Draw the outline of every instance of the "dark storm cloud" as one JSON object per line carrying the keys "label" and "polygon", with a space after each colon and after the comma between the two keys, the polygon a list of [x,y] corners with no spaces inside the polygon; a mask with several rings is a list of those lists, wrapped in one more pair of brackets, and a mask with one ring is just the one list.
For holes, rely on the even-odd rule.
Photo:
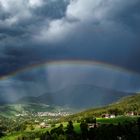
{"label": "dark storm cloud", "polygon": [[[33,0],[19,1],[15,0],[9,1],[10,0],[2,1],[4,0],[0,1],[0,39],[2,43],[2,40],[5,44],[5,40],[8,41],[16,38],[17,39],[24,42],[24,38],[28,42],[30,39],[35,30],[41,28],[38,26],[42,26],[44,23],[47,25],[48,20],[53,19],[60,18],[65,14],[66,6],[68,5],[68,1],[59,0],[57,1],[49,0],[51,1],[39,0]],[[15,43],[13,46],[16,44],[16,40],[14,43]]]}
{"label": "dark storm cloud", "polygon": [[[12,72],[32,64],[39,63],[43,61],[56,60],[78,59],[100,61],[113,64],[140,73],[140,67],[139,63],[140,57],[139,53],[140,51],[140,43],[139,39],[140,31],[139,24],[140,26],[140,4],[139,0],[127,1],[129,0],[106,0],[108,1],[100,0],[62,0],[1,0],[0,3],[0,75],[6,75]],[[29,87],[30,83],[40,81],[40,83],[45,83],[49,82],[43,77],[45,69],[44,71],[32,72],[16,76],[16,80],[21,81],[23,87],[20,89],[24,89],[24,85]],[[139,85],[139,79],[131,81],[137,81],[135,85]],[[37,75],[42,74],[39,79]],[[10,83],[14,82],[12,79]],[[28,84],[23,84],[24,82]]]}
{"label": "dark storm cloud", "polygon": [[130,29],[132,33],[136,34],[140,34],[140,30],[139,26],[140,20],[140,1],[137,1],[137,4],[132,5],[130,10],[129,8],[127,9],[126,9],[117,15],[117,16],[116,20],[120,20],[118,21],[123,23],[122,24],[126,25]]}
{"label": "dark storm cloud", "polygon": [[51,1],[52,0],[48,1],[47,0],[46,4],[44,0],[44,4],[36,10],[37,9],[33,10],[33,12],[34,14],[39,17],[43,17],[42,18],[43,21],[45,17],[46,19],[46,17],[50,19],[57,19],[61,18],[65,16],[65,12],[68,4],[69,2],[68,0],[64,1],[65,0],[57,0]]}
{"label": "dark storm cloud", "polygon": [[[42,49],[42,44],[35,45],[34,40],[31,40],[33,34],[36,34],[35,30],[40,29],[42,25],[46,24],[47,27],[47,25],[49,20],[60,18],[64,16],[66,8],[68,4],[68,1],[58,0],[59,1],[52,0],[48,1],[42,0],[33,0],[19,1],[15,0],[9,1],[10,0],[2,1],[4,0],[0,1],[0,49],[1,53],[0,58],[1,63],[0,72],[1,70],[0,75],[6,74],[10,72],[15,70],[20,67],[24,67],[26,65],[34,63],[35,61],[39,61],[44,60],[41,53],[37,53]],[[33,49],[35,48],[33,47],[39,47],[37,48]],[[43,49],[42,52],[44,52]]]}

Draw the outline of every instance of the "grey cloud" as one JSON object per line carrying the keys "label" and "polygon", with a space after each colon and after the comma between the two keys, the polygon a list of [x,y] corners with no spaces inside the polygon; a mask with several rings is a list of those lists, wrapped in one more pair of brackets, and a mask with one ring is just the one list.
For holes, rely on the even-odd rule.
{"label": "grey cloud", "polygon": [[[140,90],[140,67],[139,63],[140,57],[139,53],[140,51],[140,43],[139,39],[140,31],[139,27],[140,23],[140,4],[139,0],[128,1],[128,0],[69,0],[0,0],[0,76],[10,75],[0,80],[0,97],[9,100],[15,100],[23,96],[37,96],[45,93],[49,91],[57,91],[64,88],[69,88],[73,85],[85,84],[90,85],[128,92],[135,92]],[[77,66],[68,64],[64,66],[60,65],[39,67],[40,68],[27,69],[18,73],[12,74],[18,70],[26,68],[33,64],[37,64],[46,61],[70,60],[83,60],[100,61],[104,63],[109,63],[115,65],[137,72],[137,74],[131,73],[124,71],[120,71],[116,68],[112,69],[108,67],[102,67],[94,65],[86,66],[85,65]]]}
{"label": "grey cloud", "polygon": [[[89,0],[87,1],[81,0],[77,0],[79,1],[71,1],[67,8],[65,17],[61,18],[62,19],[53,20],[49,22],[49,26],[42,26],[42,30],[39,35],[35,36],[35,38],[39,37],[39,40],[54,43],[55,41],[58,42],[59,40],[62,41],[64,37],[64,40],[68,38],[72,35],[73,37],[73,33],[79,35],[79,32],[82,32],[81,29],[85,25],[91,26],[92,25],[96,28],[102,28],[106,33],[106,28],[110,27],[107,31],[108,32],[113,32],[111,31],[115,28],[119,32],[123,28],[124,29],[129,30],[129,28],[127,29],[127,26],[122,21],[125,20],[126,19],[120,19],[121,21],[119,21],[119,19],[117,21],[117,15],[121,15],[126,10],[130,8],[131,9],[138,4],[139,4],[139,1],[138,0],[130,1],[131,2],[125,1],[110,1],[112,0],[105,1],[99,0],[93,1]],[[78,23],[77,22],[73,23],[68,23],[70,22],[66,19],[72,19],[77,19]],[[127,33],[127,32],[124,34],[125,36]],[[97,35],[93,33],[92,35]],[[121,29],[120,27],[122,26],[123,27]],[[122,30],[122,32],[125,32],[125,31]],[[83,34],[85,33],[83,30]]]}
{"label": "grey cloud", "polygon": [[[139,0],[127,1],[129,0],[106,0],[108,1],[100,0],[74,0],[70,1],[68,0],[52,0],[48,1],[42,0],[43,1],[33,0],[1,0],[0,9],[0,75],[6,75],[18,69],[24,68],[31,64],[52,60],[83,59],[106,62],[126,68],[135,71],[140,72],[139,62],[140,58],[139,53],[140,49],[139,44],[140,46],[139,36],[140,32],[139,28],[140,20]],[[28,87],[33,80],[37,83],[37,79],[36,75],[42,71],[26,74],[16,76],[16,80],[25,81],[22,84]],[[136,78],[132,78],[133,84],[135,80],[138,86],[140,81]],[[42,75],[42,81],[49,82]],[[130,81],[131,77],[127,76],[125,78]]]}

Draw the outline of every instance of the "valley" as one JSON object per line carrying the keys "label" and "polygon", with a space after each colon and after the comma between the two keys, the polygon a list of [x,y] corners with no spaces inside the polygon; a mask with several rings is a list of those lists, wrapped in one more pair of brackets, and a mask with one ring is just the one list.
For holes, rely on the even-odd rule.
{"label": "valley", "polygon": [[[74,128],[73,131],[76,135],[81,137],[82,131],[81,124],[83,123],[88,126],[88,132],[92,127],[94,128],[96,123],[98,129],[102,128],[105,124],[105,127],[112,127],[112,128],[121,124],[120,128],[121,127],[132,124],[135,126],[137,121],[138,121],[140,113],[140,94],[135,95],[122,98],[116,102],[113,103],[102,107],[99,107],[79,112],[79,114],[77,110],[73,110],[70,108],[66,107],[54,106],[42,104],[30,104],[10,104],[1,106],[0,109],[1,114],[0,115],[0,132],[1,140],[8,140],[27,139],[38,139],[45,140],[40,138],[44,136],[45,136],[47,132],[51,132],[51,130],[55,130],[60,129],[61,123],[63,126],[63,131],[66,133],[70,122],[74,122],[72,124]],[[65,133],[64,138],[66,135]]]}

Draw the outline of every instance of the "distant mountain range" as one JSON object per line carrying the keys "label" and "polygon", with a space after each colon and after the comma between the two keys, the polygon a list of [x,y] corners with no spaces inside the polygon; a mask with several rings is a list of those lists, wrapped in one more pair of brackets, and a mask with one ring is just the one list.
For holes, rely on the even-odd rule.
{"label": "distant mountain range", "polygon": [[18,100],[13,103],[20,103],[21,105],[21,103],[25,104],[28,103],[26,104],[30,103],[34,103],[43,104],[52,105],[53,101],[52,96],[51,98],[51,93],[45,93],[45,94],[35,97],[31,96],[27,96],[19,99],[20,100]]}
{"label": "distant mountain range", "polygon": [[30,96],[24,97],[15,102],[18,103],[41,103],[51,105],[56,105],[63,106],[65,105],[74,108],[82,108],[97,107],[106,105],[118,100],[119,99],[126,96],[134,94],[132,93],[123,92],[105,88],[97,87],[96,87],[92,85],[75,85],[77,86],[73,86],[65,88],[56,92],[42,94],[41,96],[35,97]]}
{"label": "distant mountain range", "polygon": [[[22,103],[7,104],[3,105],[0,106],[0,115],[10,117],[14,116],[17,114],[25,112],[30,112],[28,113],[35,112],[47,112],[45,111],[54,112],[59,111],[61,110],[71,112],[78,112],[82,111],[78,109],[76,110],[72,108],[61,106],[63,107],[57,106],[49,105],[38,103],[42,101],[41,100],[37,102],[36,98],[37,99],[38,97],[31,97],[27,99],[29,100],[25,100],[28,98],[23,98]],[[138,110],[140,111],[140,94],[134,94],[136,95],[128,96],[123,97],[116,101],[111,104],[107,104],[107,105],[101,107],[97,107],[93,106],[89,108],[87,109],[89,110],[83,111],[83,112],[72,115],[71,118],[72,120],[83,116],[97,115],[102,114],[106,112],[110,109],[116,109],[116,108],[122,111],[122,112],[126,112],[130,110],[134,107]],[[45,94],[39,97],[39,98],[44,97],[47,95]],[[36,102],[37,103],[30,103],[32,102]]]}

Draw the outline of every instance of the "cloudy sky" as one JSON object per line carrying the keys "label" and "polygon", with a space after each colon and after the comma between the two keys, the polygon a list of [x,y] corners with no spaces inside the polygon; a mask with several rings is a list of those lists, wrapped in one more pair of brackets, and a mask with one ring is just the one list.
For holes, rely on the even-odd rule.
{"label": "cloudy sky", "polygon": [[[71,84],[79,84],[83,83],[125,91],[136,91],[140,90],[140,54],[139,56],[140,48],[140,0],[68,0],[0,0],[0,78],[0,92],[1,96],[7,95],[11,98],[19,96],[31,94],[32,95],[42,94],[51,88],[57,90]],[[50,61],[54,62],[59,61],[66,61],[60,64],[52,63],[54,64],[45,64]],[[33,65],[37,65],[32,68],[26,69]],[[38,66],[39,63],[44,63],[44,65]],[[89,61],[93,63],[85,64]],[[105,83],[107,79],[109,83]],[[77,61],[76,65],[74,61]],[[81,61],[85,61],[82,64]]]}

